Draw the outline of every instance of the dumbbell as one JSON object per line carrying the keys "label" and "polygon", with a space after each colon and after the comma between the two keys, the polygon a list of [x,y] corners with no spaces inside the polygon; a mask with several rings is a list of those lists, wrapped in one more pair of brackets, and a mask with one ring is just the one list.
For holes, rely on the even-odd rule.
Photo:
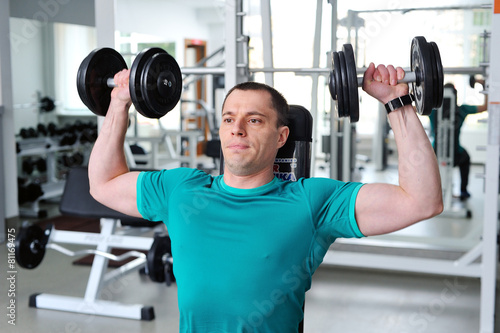
{"label": "dumbbell", "polygon": [[48,132],[46,126],[44,124],[40,123],[37,126],[37,130],[39,134],[43,136],[47,136]]}
{"label": "dumbbell", "polygon": [[37,225],[23,225],[20,229],[16,237],[15,246],[15,257],[18,264],[23,268],[32,269],[37,267],[41,262],[45,254],[45,249],[48,242],[51,230],[51,226],[44,230]]}
{"label": "dumbbell", "polygon": [[47,169],[47,164],[45,159],[40,157],[41,158],[36,159],[28,158],[23,160],[22,164],[22,168],[23,172],[29,175],[31,175],[33,172],[35,168],[40,172],[45,172]]}
{"label": "dumbbell", "polygon": [[24,128],[20,129],[20,131],[19,135],[24,139],[34,138],[38,137],[38,132],[32,127],[28,127],[30,128]]}
{"label": "dumbbell", "polygon": [[40,99],[39,108],[40,111],[47,112],[53,111],[55,108],[55,104],[54,100],[47,96]]}
{"label": "dumbbell", "polygon": [[[138,54],[131,67],[129,82],[130,95],[136,110],[145,117],[152,118],[160,118],[173,109],[180,99],[182,88],[182,75],[179,67],[174,58],[161,48],[148,48]],[[102,48],[92,51],[82,62],[77,73],[77,90],[82,101],[95,115],[105,116],[109,107],[112,89],[116,86],[113,78],[115,74],[127,67],[124,59],[116,50],[109,48]]]}
{"label": "dumbbell", "polygon": [[170,286],[172,282],[175,282],[175,278],[173,274],[173,262],[170,237],[165,234],[155,234],[153,243],[147,254],[146,272],[152,281],[161,283],[165,282],[167,286]]}
{"label": "dumbbell", "polygon": [[[436,43],[432,42],[427,42],[424,37],[418,36],[413,39],[411,44],[410,61],[410,65],[411,71],[406,73],[404,78],[397,83],[410,83],[411,93],[413,95],[417,112],[422,115],[429,115],[433,109],[439,108],[442,104],[443,100],[443,87],[444,77],[440,54]],[[332,69],[329,76],[329,90],[332,98],[336,100],[339,117],[349,117],[351,122],[357,122],[359,119],[359,102],[358,87],[362,86],[363,82],[363,77],[357,77],[355,59],[353,49],[351,44],[344,44],[341,51],[332,53]]]}
{"label": "dumbbell", "polygon": [[482,85],[484,89],[485,84],[485,80],[483,79],[479,79],[474,75],[470,75],[469,80],[469,84],[471,88],[475,88],[475,84],[478,83]]}

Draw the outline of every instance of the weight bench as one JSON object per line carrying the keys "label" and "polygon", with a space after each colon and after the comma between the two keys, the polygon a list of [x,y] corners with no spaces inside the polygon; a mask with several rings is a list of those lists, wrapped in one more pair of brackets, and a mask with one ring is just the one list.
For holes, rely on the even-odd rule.
{"label": "weight bench", "polygon": [[[99,296],[102,289],[107,283],[117,279],[133,271],[137,271],[147,266],[147,256],[139,250],[150,251],[156,238],[143,236],[118,233],[117,228],[119,224],[132,226],[149,227],[161,225],[161,222],[153,222],[145,220],[132,218],[108,208],[95,201],[89,193],[88,170],[84,167],[72,168],[68,175],[60,204],[60,211],[65,215],[93,218],[99,218],[101,225],[101,233],[57,230],[51,228],[47,246],[70,256],[78,256],[86,254],[94,254],[94,257],[84,297],[73,297],[41,293],[31,295],[29,303],[31,307],[87,314],[107,316],[141,320],[153,320],[155,316],[153,307],[140,304],[122,304],[118,302],[100,300]],[[95,246],[96,250],[87,250],[72,252],[55,243],[77,244]],[[136,257],[132,261],[107,273],[109,259],[120,261],[131,257]],[[119,256],[111,254],[111,248],[131,249],[131,251]]]}
{"label": "weight bench", "polygon": [[[302,106],[294,105],[290,105],[288,117],[288,126],[290,129],[290,134],[284,146],[279,149],[275,160],[274,171],[275,176],[284,180],[295,181],[301,177],[308,178],[310,177],[313,119],[309,111]],[[299,322],[298,333],[302,333],[304,328],[304,321]],[[305,310],[305,301],[304,299],[303,310]]]}

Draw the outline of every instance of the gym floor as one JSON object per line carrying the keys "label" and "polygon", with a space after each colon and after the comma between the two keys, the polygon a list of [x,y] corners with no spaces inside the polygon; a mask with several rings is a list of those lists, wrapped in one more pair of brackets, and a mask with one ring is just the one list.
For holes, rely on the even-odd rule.
{"label": "gym floor", "polygon": [[[458,333],[478,332],[480,308],[480,280],[473,278],[370,270],[322,265],[314,276],[312,288],[307,294],[305,309],[305,333],[333,332],[410,333],[418,332],[435,333],[451,332]],[[33,332],[40,333],[79,332],[178,332],[177,288],[175,284],[169,287],[151,281],[146,277],[134,272],[108,284],[102,292],[103,299],[117,301],[127,304],[141,304],[155,306],[156,319],[152,321],[139,321],[32,308],[28,306],[29,296],[35,293],[46,293],[80,297],[84,295],[90,267],[71,264],[74,259],[53,250],[48,250],[41,265],[33,270],[18,269],[15,284],[16,316],[16,326],[9,325],[6,315],[0,321],[0,332]],[[483,166],[472,166],[470,189],[472,196],[466,204],[472,213],[472,218],[459,217],[452,218],[443,216],[422,222],[420,226],[406,231],[421,236],[433,236],[437,234],[458,235],[462,237],[479,237],[483,218],[483,183],[473,175],[483,172]],[[397,179],[396,168],[390,166],[385,172],[378,172],[368,163],[364,168],[362,181]],[[7,291],[2,289],[0,308],[7,313]],[[0,246],[0,258],[7,258],[6,246]],[[1,268],[0,279],[5,286],[6,268]],[[55,205],[48,204],[52,215],[58,214]],[[10,227],[17,227],[21,221],[10,221]],[[83,247],[64,245],[75,251]]]}

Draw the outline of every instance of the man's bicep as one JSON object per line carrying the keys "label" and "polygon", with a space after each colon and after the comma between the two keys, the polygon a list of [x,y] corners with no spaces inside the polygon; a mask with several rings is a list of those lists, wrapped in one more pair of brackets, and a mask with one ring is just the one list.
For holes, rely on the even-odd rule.
{"label": "man's bicep", "polygon": [[360,188],[356,199],[355,210],[355,215],[358,226],[360,230],[365,236],[369,236],[389,233],[399,230],[408,226],[415,222],[413,209],[410,198],[399,186],[388,184],[366,184]]}

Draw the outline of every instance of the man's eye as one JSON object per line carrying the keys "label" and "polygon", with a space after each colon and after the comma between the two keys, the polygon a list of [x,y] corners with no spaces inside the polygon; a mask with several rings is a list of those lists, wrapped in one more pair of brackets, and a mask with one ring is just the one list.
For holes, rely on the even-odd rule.
{"label": "man's eye", "polygon": [[250,119],[250,122],[253,123],[259,123],[262,121],[259,119]]}
{"label": "man's eye", "polygon": [[232,120],[228,118],[227,118],[223,120],[223,122],[228,123],[230,123]]}

